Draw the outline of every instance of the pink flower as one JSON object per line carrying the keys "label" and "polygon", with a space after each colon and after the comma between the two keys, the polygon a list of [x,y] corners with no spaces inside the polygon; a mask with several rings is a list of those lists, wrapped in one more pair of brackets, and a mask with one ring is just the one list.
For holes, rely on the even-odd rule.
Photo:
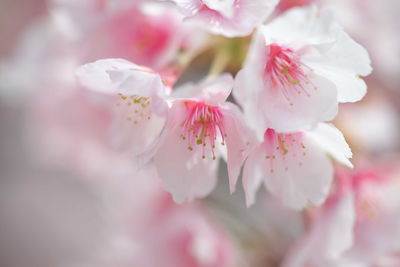
{"label": "pink flower", "polygon": [[315,126],[318,122],[332,120],[336,115],[338,102],[351,102],[360,100],[366,92],[366,86],[360,76],[368,75],[371,71],[370,62],[367,52],[350,38],[333,19],[331,14],[327,12],[318,12],[314,7],[293,9],[284,14],[266,26],[262,26],[254,38],[247,60],[242,70],[238,73],[233,93],[235,97],[242,105],[248,119],[253,126],[263,125],[258,133],[261,137],[264,130],[269,127],[281,131],[294,131],[309,126]]}
{"label": "pink flower", "polygon": [[170,195],[163,190],[154,164],[147,164],[134,173],[120,172],[112,168],[113,172],[109,175],[111,179],[106,179],[103,185],[113,207],[114,228],[112,233],[114,238],[113,246],[107,250],[105,254],[111,256],[111,264],[106,266],[135,266],[152,267],[156,266],[177,267],[197,266],[202,267],[233,266],[240,257],[233,241],[213,217],[208,216],[204,207],[198,202],[179,205],[174,202]]}
{"label": "pink flower", "polygon": [[162,130],[164,126],[167,114],[167,105],[164,99],[169,92],[160,75],[145,67],[139,66],[123,59],[105,59],[90,63],[82,66],[77,69],[76,74],[78,80],[82,86],[97,92],[113,96],[115,97],[115,106],[114,125],[111,137],[116,147],[126,148],[130,148],[132,157],[143,156],[143,161],[147,161],[151,156],[151,154],[147,155],[158,141]]}
{"label": "pink flower", "polygon": [[95,25],[86,39],[83,48],[83,57],[89,60],[93,60],[99,58],[123,58],[141,65],[149,67],[158,71],[174,61],[183,44],[183,39],[187,34],[181,22],[181,15],[174,8],[158,3],[138,5],[128,8],[115,11],[100,22]]}
{"label": "pink flower", "polygon": [[253,30],[256,27],[263,23],[266,19],[273,11],[278,1],[276,0],[171,0],[176,3],[181,13],[185,15],[185,21],[193,21],[201,27],[215,34],[223,35],[228,37],[243,36],[249,35]]}
{"label": "pink flower", "polygon": [[341,190],[336,192],[329,198],[321,209],[312,216],[313,223],[309,232],[303,238],[299,240],[295,247],[288,254],[282,266],[287,267],[308,266],[312,267],[327,266],[329,267],[340,266],[338,262],[341,258],[344,252],[352,246],[354,241],[353,234],[353,227],[356,219],[354,203],[355,204],[354,195],[348,190]]}
{"label": "pink flower", "polygon": [[332,156],[338,161],[350,167],[353,166],[349,160],[352,154],[341,132],[331,125],[327,124],[319,124],[316,128],[311,131],[305,131],[289,133],[280,133],[269,127],[265,132],[263,141],[251,152],[244,166],[243,175],[243,184],[246,195],[247,206],[253,204],[255,200],[255,195],[261,183],[264,183],[268,191],[283,202],[283,204],[294,209],[301,209],[307,206],[309,202],[315,205],[321,205],[328,195],[333,175],[333,167],[328,155]]}
{"label": "pink flower", "polygon": [[[336,185],[332,195],[324,205],[315,212],[310,229],[289,254],[283,266],[288,267],[302,266],[306,264],[313,267],[326,266],[397,266],[400,262],[398,255],[396,260],[394,252],[399,251],[400,247],[398,242],[400,233],[399,212],[399,186],[398,171],[390,164],[386,166],[366,166],[352,172],[338,168],[336,172]],[[384,265],[389,259],[393,260],[393,265]]]}
{"label": "pink flower", "polygon": [[241,114],[236,106],[225,102],[231,91],[233,83],[232,75],[224,74],[218,77],[204,81],[196,85],[189,85],[177,90],[172,101],[164,138],[154,158],[159,174],[164,183],[165,188],[173,195],[175,201],[180,202],[189,201],[195,198],[207,196],[214,187],[217,177],[218,158],[222,155],[219,150],[226,145],[227,161],[231,190],[238,177],[241,166],[245,158],[249,134],[241,118]]}

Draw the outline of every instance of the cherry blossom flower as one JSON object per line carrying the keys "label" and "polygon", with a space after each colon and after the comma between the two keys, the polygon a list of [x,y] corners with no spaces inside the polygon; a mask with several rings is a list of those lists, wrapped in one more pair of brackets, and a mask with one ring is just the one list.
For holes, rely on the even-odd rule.
{"label": "cherry blossom flower", "polygon": [[[398,241],[400,232],[399,213],[399,186],[398,169],[390,163],[382,166],[372,166],[366,165],[352,172],[340,168],[336,169],[336,186],[332,195],[324,205],[313,215],[312,224],[309,232],[301,239],[288,256],[283,266],[287,267],[308,265],[313,267],[322,266],[397,266],[400,260],[393,252],[399,251],[400,247]],[[393,265],[383,264],[390,259]]]}
{"label": "cherry blossom flower", "polygon": [[245,36],[250,34],[254,28],[262,24],[273,11],[278,1],[276,0],[171,0],[176,3],[181,13],[185,15],[185,21],[192,21],[201,27],[215,34],[223,35],[228,37]]}
{"label": "cherry blossom flower", "polygon": [[[107,187],[112,194],[115,208],[118,214],[116,232],[116,241],[125,245],[112,248],[119,256],[117,261],[121,264],[111,266],[142,266],[146,267],[159,266],[177,267],[196,266],[207,267],[222,266],[231,267],[240,257],[240,253],[236,250],[235,243],[214,218],[207,215],[205,208],[198,202],[177,205],[168,193],[164,191],[154,164],[147,164],[134,174],[114,175],[112,179],[107,180]],[[153,257],[156,252],[158,257]]]}
{"label": "cherry blossom flower", "polygon": [[361,102],[353,104],[345,104],[341,106],[341,111],[335,119],[336,125],[344,131],[344,134],[354,149],[367,154],[372,154],[393,151],[399,147],[399,142],[398,133],[400,129],[400,123],[396,109],[383,92],[381,87],[369,84],[369,92],[366,98]]}
{"label": "cherry blossom flower", "polygon": [[311,131],[307,131],[288,133],[280,133],[269,127],[265,132],[263,141],[250,153],[244,166],[243,173],[243,184],[246,195],[247,206],[253,204],[255,200],[255,194],[261,183],[264,183],[268,191],[281,200],[283,204],[294,209],[302,209],[309,203],[316,205],[322,204],[328,195],[333,176],[333,167],[328,155],[332,156],[338,161],[352,168],[350,160],[352,154],[341,132],[331,125],[321,123],[316,128]]}
{"label": "cherry blossom flower", "polygon": [[[340,266],[333,263],[338,261],[345,251],[349,249],[353,244],[354,240],[353,235],[353,227],[356,219],[355,210],[355,203],[354,194],[344,186],[336,187],[333,193],[326,202],[320,212],[312,215],[313,224],[310,232],[297,243],[295,248],[289,254],[285,260],[283,265],[284,267],[295,266],[304,266],[306,263],[313,267],[320,266]],[[323,242],[319,242],[320,240],[323,235]],[[299,249],[298,254],[296,249]]]}
{"label": "cherry blossom flower", "polygon": [[[104,19],[95,25],[85,40],[82,50],[83,57],[91,61],[100,58],[122,58],[159,71],[167,65],[176,60],[179,51],[183,46],[183,41],[187,34],[181,22],[181,15],[172,7],[154,3],[146,3],[115,11]],[[112,34],[113,38],[109,38]]]}
{"label": "cherry blossom flower", "polygon": [[[127,148],[131,149],[132,156],[144,155],[154,147],[158,140],[165,123],[167,112],[167,105],[164,99],[169,92],[160,75],[149,69],[122,59],[105,59],[90,63],[82,66],[77,69],[76,74],[78,80],[83,87],[105,94],[110,95],[115,97],[115,109],[113,133],[111,136],[116,147]],[[148,160],[151,155],[143,158],[144,161]]]}
{"label": "cherry blossom flower", "polygon": [[218,159],[221,155],[219,148],[226,145],[227,161],[231,190],[237,179],[249,145],[250,135],[241,116],[239,109],[233,104],[225,102],[231,91],[233,84],[233,77],[227,73],[222,75],[202,82],[196,85],[191,84],[184,86],[174,94],[165,130],[165,136],[154,158],[160,176],[164,183],[166,190],[172,193],[175,201],[180,202],[189,201],[195,198],[207,196],[214,187],[217,177]]}
{"label": "cherry blossom flower", "polygon": [[262,26],[255,36],[243,69],[238,73],[233,93],[238,102],[242,104],[247,117],[251,124],[256,126],[263,125],[258,133],[260,137],[264,130],[269,127],[281,131],[294,131],[308,126],[311,127],[322,121],[329,121],[336,115],[338,102],[352,102],[360,100],[366,92],[366,85],[360,77],[367,75],[371,72],[370,61],[366,51],[349,37],[335,21],[331,13],[322,11],[317,11],[315,7],[291,9],[266,26]]}

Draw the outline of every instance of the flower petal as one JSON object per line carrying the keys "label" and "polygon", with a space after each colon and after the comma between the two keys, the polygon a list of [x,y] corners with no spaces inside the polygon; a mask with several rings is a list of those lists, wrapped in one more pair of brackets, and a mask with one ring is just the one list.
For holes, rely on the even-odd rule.
{"label": "flower petal", "polygon": [[174,98],[185,98],[189,99],[191,98],[195,98],[204,102],[209,105],[216,105],[224,103],[229,96],[232,90],[233,86],[233,79],[232,75],[228,73],[225,73],[218,76],[210,78],[207,78],[200,82],[195,84],[191,83],[185,85],[177,89],[176,90],[173,95]]}
{"label": "flower petal", "polygon": [[114,109],[113,125],[112,125],[109,133],[111,138],[111,141],[115,149],[126,152],[133,157],[138,156],[144,156],[143,160],[146,162],[150,159],[154,152],[150,153],[155,144],[159,141],[161,134],[166,122],[167,114],[166,112],[167,108],[165,102],[156,103],[158,105],[164,105],[165,113],[160,114],[156,114],[151,106],[155,104],[153,103],[145,104],[129,99],[119,101]]}
{"label": "flower petal", "polygon": [[241,168],[246,158],[255,142],[254,138],[251,133],[246,126],[244,119],[238,107],[230,103],[225,103],[225,109],[222,109],[224,117],[224,124],[227,135],[225,139],[227,151],[227,163],[230,187],[230,192],[232,193],[235,191],[236,183],[240,173]]}
{"label": "flower petal", "polygon": [[170,1],[175,2],[178,7],[180,12],[186,16],[192,16],[198,12],[198,11],[201,7],[201,1],[185,0],[172,0]]}
{"label": "flower petal", "polygon": [[264,72],[267,52],[267,48],[265,42],[264,37],[261,31],[257,31],[254,36],[251,43],[244,66],[244,68],[239,71],[235,78],[235,82],[233,92],[235,99],[240,103],[252,100],[252,96],[253,96],[258,92],[258,88],[261,88],[263,83],[262,77]]}
{"label": "flower petal", "polygon": [[354,166],[349,160],[352,156],[352,152],[343,135],[340,131],[331,124],[321,123],[315,128],[311,131],[307,133],[315,142],[327,152],[331,155],[339,162],[351,168]]}
{"label": "flower petal", "polygon": [[180,124],[184,119],[182,115],[185,114],[184,107],[181,101],[176,101],[171,108],[167,124],[166,135],[154,158],[158,173],[163,182],[165,189],[172,194],[175,201],[180,203],[198,198],[204,197],[210,193],[216,185],[218,161],[208,158],[202,158],[201,151],[195,149],[192,151],[189,150],[184,140],[182,141]]}
{"label": "flower petal", "polygon": [[219,12],[224,16],[227,17],[232,17],[234,13],[235,5],[235,0],[203,0],[202,2],[209,8]]}
{"label": "flower petal", "polygon": [[[355,222],[355,206],[353,194],[349,192],[339,198],[328,201],[316,216],[309,233],[301,240],[283,263],[282,267],[290,267],[303,266],[307,263],[311,263],[315,266],[338,266],[337,260],[341,259],[344,252],[352,247],[354,234],[353,230]],[[327,264],[328,262],[337,264]]]}
{"label": "flower petal", "polygon": [[314,6],[310,6],[308,7],[300,7],[291,9],[270,23],[262,27],[262,31],[266,39],[266,44],[270,44],[275,42],[281,44],[289,45],[294,48],[298,47],[299,48],[305,45],[313,45],[325,43],[329,43],[335,40],[335,35],[340,26],[335,21],[332,13],[328,11],[320,11]]}
{"label": "flower petal", "polygon": [[314,127],[318,122],[331,120],[336,116],[338,107],[337,100],[337,91],[334,85],[328,80],[320,76],[313,74],[311,71],[308,75],[311,82],[297,87],[266,87],[261,91],[257,102],[258,110],[262,115],[264,120],[268,122],[269,127],[275,129],[280,132],[289,132],[304,129],[305,126]]}
{"label": "flower petal", "polygon": [[[275,160],[265,160],[264,168],[265,176],[264,180],[267,188],[270,192],[282,201],[285,205],[294,209],[302,209],[310,202],[315,205],[321,205],[328,195],[333,177],[333,169],[332,164],[321,148],[311,139],[304,135],[303,142],[306,149],[304,155],[293,154],[290,150],[287,155],[283,157],[279,154]],[[273,164],[267,164],[271,162]]]}
{"label": "flower petal", "polygon": [[110,94],[121,94],[125,96],[139,95],[145,97],[164,96],[166,92],[165,87],[159,75],[150,69],[143,67],[122,59],[104,59],[83,65],[76,70],[76,76],[81,85],[89,89],[103,93]]}
{"label": "flower petal", "polygon": [[359,101],[366,94],[366,83],[359,77],[369,75],[372,71],[370,58],[366,50],[360,45],[353,40],[344,32],[340,31],[336,36],[337,40],[333,44],[325,46],[320,53],[309,53],[304,56],[304,61],[318,74],[325,77],[335,83],[338,90],[338,98],[339,102],[352,102]]}
{"label": "flower petal", "polygon": [[248,157],[244,166],[242,182],[246,198],[246,204],[248,207],[254,204],[257,191],[263,181],[264,175],[264,170],[262,166],[263,162],[263,151],[262,147],[259,147],[253,151]]}
{"label": "flower petal", "polygon": [[215,3],[218,1],[208,1],[204,3],[197,0],[173,0],[178,6],[181,12],[186,16],[185,21],[190,21],[196,23],[198,26],[215,34],[220,34],[229,37],[236,37],[249,35],[256,27],[263,23],[266,19],[273,11],[279,0],[241,0],[239,5],[233,1],[228,2],[228,8],[226,3]]}

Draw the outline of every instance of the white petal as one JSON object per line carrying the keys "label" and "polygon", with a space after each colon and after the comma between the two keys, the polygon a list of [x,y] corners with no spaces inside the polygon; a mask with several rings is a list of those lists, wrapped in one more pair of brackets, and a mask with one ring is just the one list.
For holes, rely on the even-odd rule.
{"label": "white petal", "polygon": [[359,76],[365,76],[370,74],[372,70],[369,56],[366,50],[360,45],[353,40],[344,32],[338,32],[336,37],[337,39],[333,44],[322,47],[320,53],[310,53],[304,56],[304,61],[313,68],[316,73],[325,77],[335,83],[338,90],[338,98],[339,102],[353,102],[358,101],[366,94],[366,84]]}
{"label": "white petal", "polygon": [[233,94],[237,103],[238,103],[242,106],[244,114],[250,128],[256,132],[257,138],[261,141],[263,140],[263,136],[265,131],[268,127],[268,121],[264,121],[263,114],[259,110],[259,106],[254,103],[257,103],[258,95],[259,88],[263,88],[263,84],[260,78],[255,76],[247,69],[242,69],[236,76]]}
{"label": "white petal", "polygon": [[316,128],[306,134],[311,137],[318,145],[328,153],[334,157],[337,161],[351,168],[354,167],[353,166],[349,159],[352,157],[352,152],[343,135],[340,131],[331,124],[320,123]]}
{"label": "white petal", "polygon": [[249,125],[256,133],[260,141],[262,141],[264,133],[268,125],[263,119],[262,114],[258,111],[258,107],[253,102],[259,98],[258,96],[264,87],[263,77],[266,59],[267,51],[264,38],[261,31],[257,31],[251,43],[249,51],[246,60],[244,68],[237,73],[234,84],[233,95],[236,100],[242,107]]}
{"label": "white petal", "polygon": [[219,12],[224,16],[227,17],[232,17],[234,13],[235,5],[235,0],[203,0],[201,1],[209,7],[209,8]]}
{"label": "white petal", "polygon": [[203,159],[200,151],[196,149],[189,151],[186,141],[181,139],[181,129],[180,124],[183,120],[184,108],[180,102],[176,102],[171,109],[166,136],[154,157],[154,162],[157,168],[158,173],[163,182],[165,189],[172,194],[175,201],[180,203],[198,198],[204,197],[212,191],[215,185],[217,177],[217,173],[218,161],[207,158]]}
{"label": "white petal", "polygon": [[181,13],[185,15],[186,16],[192,16],[197,13],[201,6],[201,1],[189,0],[170,0],[176,3]]}
{"label": "white petal", "polygon": [[239,71],[235,78],[235,82],[233,92],[235,98],[241,105],[243,101],[244,102],[251,101],[254,96],[260,91],[263,85],[263,81],[262,79],[264,72],[266,61],[267,51],[267,47],[265,43],[264,37],[261,31],[257,31],[252,40],[247,56],[245,64],[243,69]]}
{"label": "white petal", "polygon": [[[349,72],[356,73],[362,76],[366,76],[370,74],[372,70],[371,65],[371,61],[367,52],[364,47],[354,41],[348,34],[343,31],[338,31],[336,35],[335,43],[324,45],[326,46],[321,47],[321,51],[325,57],[319,62],[315,59],[317,63],[321,63],[321,66],[325,65],[329,65]],[[312,59],[310,56],[310,60]]]}
{"label": "white petal", "polygon": [[[351,247],[353,243],[355,216],[354,198],[352,192],[348,192],[339,198],[329,200],[325,206],[317,214],[309,232],[297,245],[293,251],[289,254],[282,267],[291,267],[302,266],[310,262],[314,266],[339,266],[337,260],[343,259],[343,253]],[[337,265],[326,264],[336,262]]]}
{"label": "white petal", "polygon": [[320,215],[321,224],[322,231],[319,236],[324,245],[320,244],[320,248],[327,258],[336,260],[340,258],[345,251],[353,246],[355,217],[355,206],[353,194],[349,192],[344,195],[341,198],[331,210]]}
{"label": "white petal", "polygon": [[265,121],[269,122],[269,127],[275,129],[280,132],[288,132],[303,129],[308,126],[315,126],[318,122],[331,120],[336,116],[338,107],[337,98],[337,92],[335,87],[329,80],[309,72],[308,76],[310,80],[310,84],[303,84],[303,89],[286,86],[286,88],[278,87],[265,87],[260,93],[257,100],[257,111],[263,115]]}
{"label": "white petal", "polygon": [[225,10],[220,13],[217,9],[221,9],[221,5],[217,8],[215,4],[211,5],[216,8],[214,9],[202,10],[199,1],[175,0],[181,7],[185,6],[183,13],[189,17],[186,17],[185,21],[191,21],[195,23],[199,26],[215,34],[220,34],[229,37],[236,37],[250,35],[253,29],[262,24],[273,11],[278,1],[279,0],[241,0],[240,4],[233,6],[233,10]]}
{"label": "white petal", "polygon": [[267,41],[267,44],[275,43],[289,45],[300,48],[305,45],[313,45],[335,41],[335,34],[340,27],[334,20],[332,13],[324,11],[320,12],[314,5],[309,7],[295,8],[291,9],[273,21],[262,28],[263,33]]}
{"label": "white petal", "polygon": [[[128,98],[126,101],[121,100],[114,110],[113,124],[109,133],[113,145],[115,149],[129,153],[130,156],[139,156],[150,151],[159,139],[166,122],[167,113],[161,114],[155,114],[151,106],[143,108],[140,103],[135,103]],[[157,105],[166,105],[166,103],[157,103]],[[151,154],[145,158],[151,157]]]}
{"label": "white petal", "polygon": [[261,147],[256,148],[248,157],[244,166],[242,182],[246,198],[246,203],[248,207],[254,204],[257,191],[263,181],[264,173],[264,168],[261,166],[264,164],[263,159],[264,159],[263,150]]}
{"label": "white petal", "polygon": [[[265,171],[265,185],[270,192],[282,201],[285,205],[294,209],[301,209],[306,207],[309,202],[315,205],[319,205],[323,203],[328,195],[333,177],[333,169],[332,164],[322,149],[310,139],[304,136],[303,142],[306,148],[305,155],[297,153],[295,155],[289,150],[288,154],[283,159],[281,155],[277,155],[275,160],[265,160],[264,167]],[[270,166],[269,162],[274,162]]]}
{"label": "white petal", "polygon": [[232,194],[235,190],[237,180],[240,173],[241,168],[245,160],[251,149],[254,145],[254,138],[251,133],[248,129],[240,111],[235,105],[228,103],[227,102],[222,110],[224,117],[224,125],[227,136],[226,136],[225,140],[227,151],[227,164],[229,179],[230,187],[230,191]]}
{"label": "white petal", "polygon": [[76,70],[76,76],[81,85],[95,91],[108,94],[122,94],[126,96],[137,95],[148,97],[161,96],[165,94],[166,90],[161,78],[158,74],[147,68],[143,67],[122,59],[104,59],[83,65]]}
{"label": "white petal", "polygon": [[313,67],[315,72],[316,73],[328,79],[334,83],[338,91],[338,101],[343,103],[344,102],[355,102],[361,100],[365,95],[367,91],[367,85],[357,74],[353,73],[346,72],[346,71],[334,68],[330,68],[328,65],[324,67],[318,67],[314,65]]}
{"label": "white petal", "polygon": [[199,100],[203,101],[207,104],[212,105],[216,105],[224,103],[229,96],[232,90],[233,86],[233,78],[231,74],[225,73],[218,76],[205,79],[196,84],[192,83],[186,84],[181,87],[177,88],[173,95],[174,98],[195,98]]}

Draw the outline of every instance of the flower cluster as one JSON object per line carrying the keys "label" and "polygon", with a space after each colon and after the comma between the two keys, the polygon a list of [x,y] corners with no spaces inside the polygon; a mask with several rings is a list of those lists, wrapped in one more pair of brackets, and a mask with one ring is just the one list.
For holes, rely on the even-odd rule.
{"label": "flower cluster", "polygon": [[[385,33],[398,28],[380,17],[389,10],[371,0],[87,0],[48,0],[48,11],[25,31],[11,60],[0,62],[0,94],[10,96],[25,112],[23,133],[35,163],[75,172],[87,179],[80,179],[102,195],[111,208],[111,233],[103,247],[94,253],[101,258],[91,266],[241,267],[246,266],[320,267],[377,267],[400,266],[400,171],[396,160],[377,160],[383,152],[399,150],[398,134],[400,127],[397,110],[392,107],[381,89],[394,84],[399,73],[391,45],[400,48],[400,38]],[[370,32],[356,27],[355,18],[371,28],[382,41],[377,42]],[[377,72],[365,79],[373,71],[367,50],[354,40],[360,41],[371,53]]]}
{"label": "flower cluster", "polygon": [[[120,98],[116,105],[117,112],[123,114],[116,119],[133,125],[130,146],[137,148],[132,156],[139,165],[151,161],[156,167],[166,189],[178,203],[209,195],[216,183],[218,160],[222,155],[227,163],[231,193],[235,190],[237,180],[244,164],[242,179],[248,205],[253,203],[257,189],[262,184],[286,205],[296,209],[303,209],[309,202],[320,206],[328,195],[333,177],[333,168],[330,156],[337,161],[351,167],[351,152],[341,132],[328,122],[336,117],[339,102],[358,102],[366,93],[366,86],[362,78],[371,72],[370,61],[366,50],[349,37],[335,20],[331,12],[318,10],[315,6],[293,9],[264,24],[267,15],[271,14],[277,1],[175,1],[180,12],[185,16],[184,23],[192,21],[213,33],[228,37],[248,35],[255,30],[244,65],[234,79],[230,73],[221,74],[215,71],[199,82],[175,86],[166,70],[171,65],[150,69],[151,65],[144,66],[118,58],[102,59],[81,66],[76,72],[77,79],[83,87]],[[150,36],[142,36],[138,42],[156,42],[158,46],[145,46],[150,54],[159,53],[161,43]],[[162,127],[153,127],[155,119],[161,120]],[[226,101],[231,94],[235,103]],[[183,69],[178,66],[178,73],[183,73]]]}

